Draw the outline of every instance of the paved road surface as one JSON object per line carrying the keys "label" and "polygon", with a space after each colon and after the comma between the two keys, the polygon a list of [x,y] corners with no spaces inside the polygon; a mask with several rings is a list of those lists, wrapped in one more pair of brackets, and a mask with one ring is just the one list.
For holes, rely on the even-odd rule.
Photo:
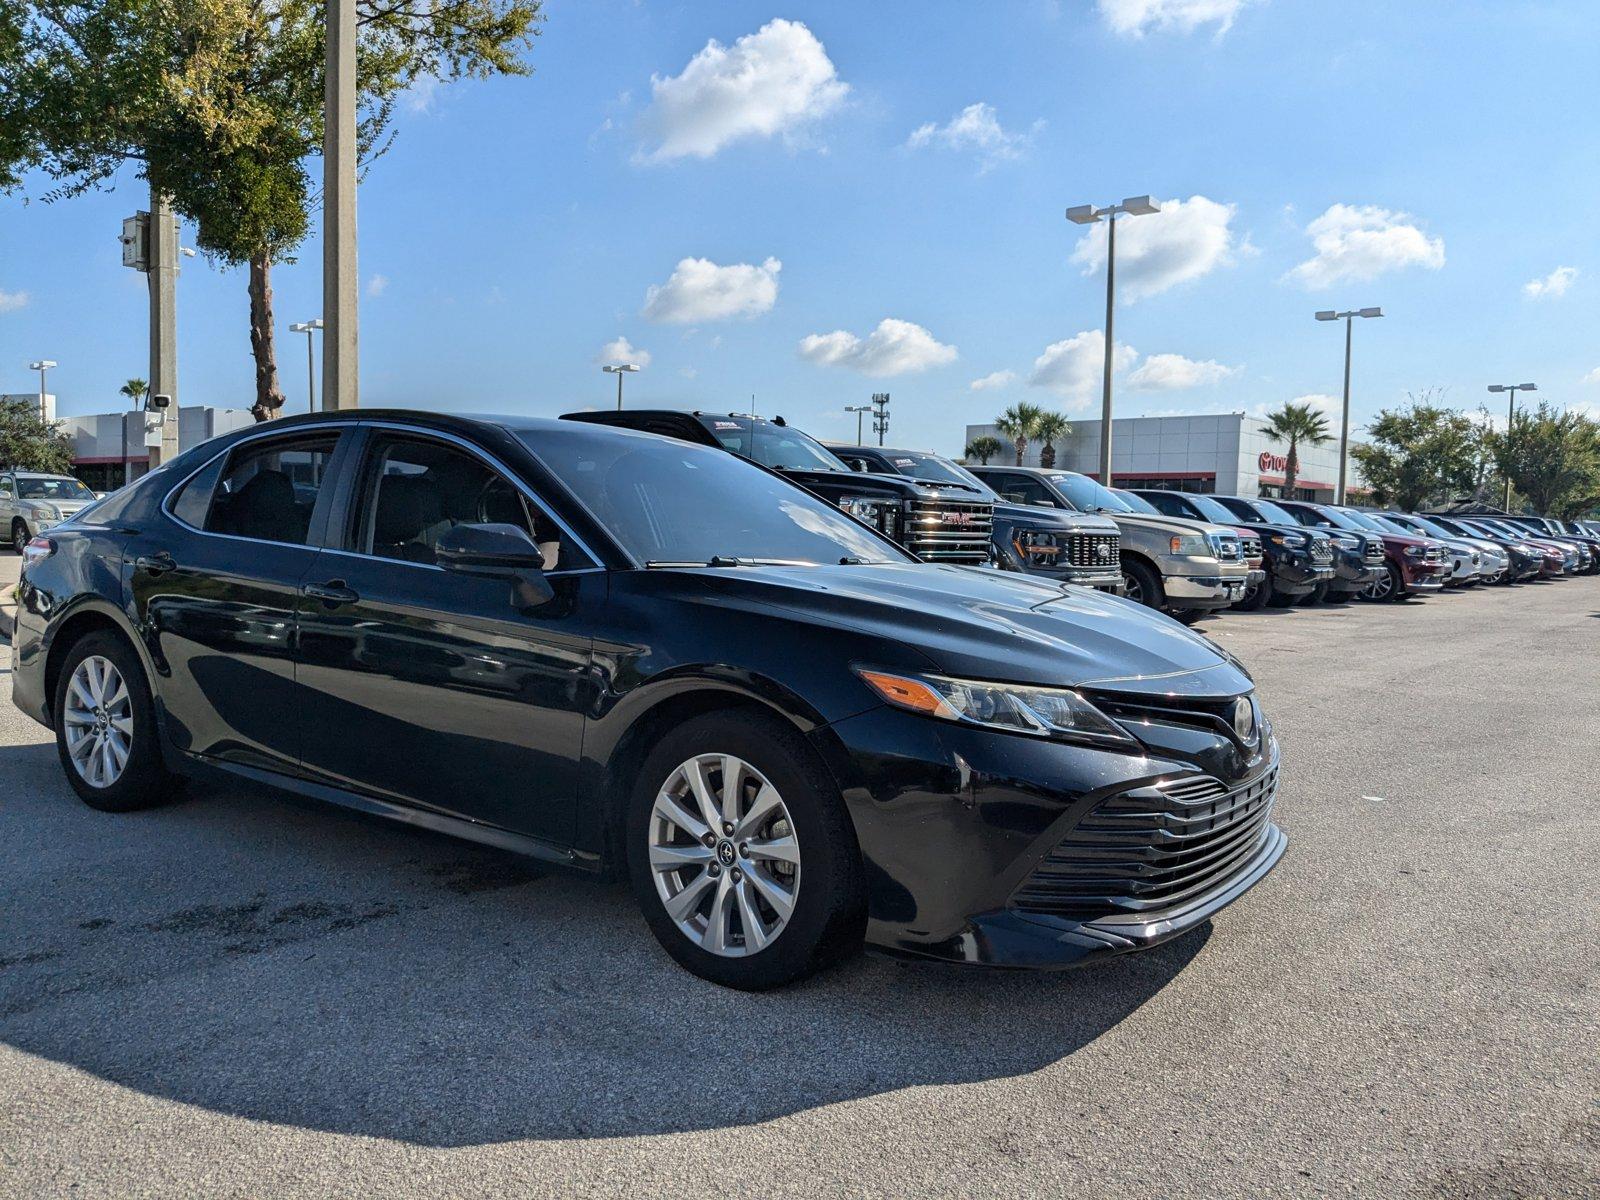
{"label": "paved road surface", "polygon": [[0,1193],[10,1196],[495,1194],[548,1196],[1153,1195],[1595,1196],[1600,1193],[1597,766],[1600,755],[1600,579],[1386,606],[1231,616],[1208,627],[1253,667],[1286,750],[1280,819],[1293,841],[1281,869],[1212,925],[1146,955],[1059,977],[966,973],[868,958],[786,992],[754,997],[717,990],[675,969],[649,939],[626,894],[482,850],[245,789],[200,791],[177,805],[129,817],[101,816],[75,803],[45,733],[16,714],[0,672]]}

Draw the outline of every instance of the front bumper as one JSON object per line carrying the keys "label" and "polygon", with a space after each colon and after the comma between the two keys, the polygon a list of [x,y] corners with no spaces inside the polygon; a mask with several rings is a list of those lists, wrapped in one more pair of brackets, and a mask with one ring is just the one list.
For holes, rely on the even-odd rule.
{"label": "front bumper", "polygon": [[880,708],[817,731],[812,736],[839,782],[861,846],[868,880],[868,943],[884,953],[967,964],[1057,969],[1158,944],[1199,924],[1257,883],[1282,856],[1286,840],[1265,809],[1253,843],[1224,873],[1163,907],[1096,911],[1079,919],[1045,914],[1017,899],[1017,892],[1066,839],[1082,832],[1084,821],[1101,803],[1145,787],[1208,776],[1235,790],[1278,770],[1275,740],[1253,755],[1222,734],[1187,726],[1139,724],[1144,753],[1130,753],[991,732]]}
{"label": "front bumper", "polygon": [[1336,551],[1334,562],[1335,575],[1329,584],[1329,592],[1341,594],[1357,594],[1384,575],[1386,571],[1381,560],[1370,564],[1361,553],[1350,551]]}
{"label": "front bumper", "polygon": [[1450,576],[1451,566],[1443,562],[1435,563],[1418,562],[1402,556],[1399,560],[1401,572],[1406,588],[1412,591],[1437,591],[1443,589]]}
{"label": "front bumper", "polygon": [[1220,608],[1229,606],[1243,599],[1248,583],[1249,570],[1236,567],[1229,572],[1191,575],[1167,575],[1162,582],[1166,596],[1172,607],[1184,609]]}
{"label": "front bumper", "polygon": [[1335,569],[1331,562],[1325,563],[1304,552],[1285,552],[1280,550],[1268,561],[1273,574],[1273,590],[1291,596],[1309,594],[1319,583],[1330,582],[1335,578]]}

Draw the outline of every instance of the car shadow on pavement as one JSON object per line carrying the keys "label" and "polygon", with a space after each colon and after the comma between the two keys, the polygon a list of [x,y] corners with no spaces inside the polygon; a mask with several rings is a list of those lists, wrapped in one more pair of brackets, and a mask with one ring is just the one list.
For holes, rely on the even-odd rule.
{"label": "car shadow on pavement", "polygon": [[649,936],[625,887],[547,870],[531,861],[259,790],[200,788],[164,808],[115,817],[82,807],[63,781],[52,744],[0,747],[0,1041],[146,1094],[248,1119],[432,1146],[671,1133],[742,1125],[909,1087],[973,1082],[1037,1071],[1093,1042],[1163,989],[1206,944],[1210,924],[1156,949],[1075,973],[1009,974],[860,957],[830,973],[774,993],[747,995],[707,985],[675,967]]}

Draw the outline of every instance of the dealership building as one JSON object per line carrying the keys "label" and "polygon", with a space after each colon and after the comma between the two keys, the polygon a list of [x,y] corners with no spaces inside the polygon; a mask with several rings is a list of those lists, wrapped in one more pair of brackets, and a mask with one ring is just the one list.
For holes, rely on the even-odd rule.
{"label": "dealership building", "polygon": [[[149,469],[149,448],[147,444],[147,413],[142,409],[99,414],[60,417],[61,430],[73,440],[73,474],[95,491],[111,491],[144,475]],[[255,423],[249,410],[197,406],[178,409],[180,449],[185,450],[217,436]]]}
{"label": "dealership building", "polygon": [[[1240,413],[1208,415],[1119,418],[1113,421],[1111,480],[1116,487],[1161,488],[1194,492],[1283,498],[1287,447],[1265,437],[1266,422]],[[1337,435],[1325,445],[1298,447],[1299,469],[1292,498],[1332,503],[1337,488],[1339,451]],[[1097,420],[1071,421],[1068,437],[1056,443],[1056,467],[1099,478],[1101,423]],[[967,425],[964,446],[985,435],[996,437],[1006,447],[990,460],[991,465],[1012,464],[1015,457],[1014,445],[991,424]],[[1030,439],[1023,465],[1038,466],[1042,445]],[[1353,489],[1363,486],[1357,462],[1351,461],[1346,487]]]}

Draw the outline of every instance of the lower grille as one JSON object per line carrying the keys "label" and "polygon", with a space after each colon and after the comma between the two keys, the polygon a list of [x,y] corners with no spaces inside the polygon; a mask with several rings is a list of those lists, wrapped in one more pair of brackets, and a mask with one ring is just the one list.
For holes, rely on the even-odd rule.
{"label": "lower grille", "polygon": [[1193,776],[1115,795],[1097,804],[1014,892],[1009,904],[1022,911],[1082,920],[1167,909],[1218,887],[1251,860],[1262,842],[1276,793],[1277,768],[1233,790],[1211,776]]}
{"label": "lower grille", "polygon": [[981,564],[989,561],[993,514],[992,504],[918,500],[913,502],[904,533],[904,545],[924,561]]}
{"label": "lower grille", "polygon": [[1120,561],[1120,539],[1118,534],[1089,534],[1075,533],[1068,537],[1068,564],[1075,567],[1116,567]]}

